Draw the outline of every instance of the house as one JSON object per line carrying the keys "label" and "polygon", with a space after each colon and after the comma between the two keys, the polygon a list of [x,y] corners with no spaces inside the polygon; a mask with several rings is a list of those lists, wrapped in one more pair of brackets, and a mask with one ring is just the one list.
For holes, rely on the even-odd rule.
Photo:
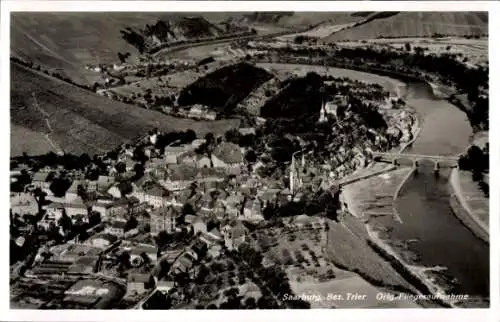
{"label": "house", "polygon": [[102,249],[106,249],[118,241],[118,237],[115,235],[107,233],[99,233],[88,238],[83,244]]}
{"label": "house", "polygon": [[245,220],[252,221],[259,221],[264,219],[262,214],[263,206],[261,201],[257,198],[255,199],[246,201],[243,210],[243,217]]}
{"label": "house", "polygon": [[241,209],[244,201],[244,197],[240,194],[232,193],[224,200],[222,200],[226,207],[226,213],[231,216],[239,216],[241,213]]}
{"label": "house", "polygon": [[31,215],[36,215],[38,212],[38,204],[33,194],[31,193],[10,193],[10,208],[13,214],[26,215],[24,214]]}
{"label": "house", "polygon": [[114,235],[118,237],[123,237],[124,233],[125,233],[126,221],[121,221],[115,220],[110,225],[106,227],[104,232],[110,234]]}
{"label": "house", "polygon": [[222,236],[220,232],[217,228],[213,228],[213,229],[206,233],[202,233],[200,237],[201,242],[202,241],[210,248],[222,242]]}
{"label": "house", "polygon": [[66,212],[69,217],[73,217],[77,215],[87,215],[89,212],[89,208],[88,206],[84,204],[82,199],[78,197],[78,198],[74,200],[74,202],[64,204],[64,208]]}
{"label": "house", "polygon": [[127,280],[127,289],[126,293],[124,297],[128,297],[135,296],[142,294],[146,292],[148,288],[147,287],[150,282],[154,281],[151,275],[143,273],[129,273]]}
{"label": "house", "polygon": [[159,184],[155,183],[150,183],[145,185],[142,190],[138,189],[139,190],[134,191],[133,196],[137,198],[140,202],[144,202],[149,204],[153,206],[154,208],[158,208],[166,205],[166,198],[168,194],[167,190]]}
{"label": "house", "polygon": [[239,128],[238,130],[241,135],[255,135],[256,133],[256,131],[254,127],[250,127],[246,128]]}
{"label": "house", "polygon": [[49,228],[51,223],[57,224],[57,222],[62,215],[62,214],[64,210],[64,205],[60,203],[57,203],[53,202],[49,204],[42,207],[45,211],[45,214],[41,220],[40,219],[39,225],[44,228],[47,229]]}
{"label": "house", "polygon": [[86,185],[86,189],[87,193],[92,193],[98,191],[98,185],[97,181],[93,181],[87,180]]}
{"label": "house", "polygon": [[102,202],[97,202],[93,204],[92,203],[91,210],[94,211],[99,212],[101,216],[101,218],[105,218],[109,216],[109,209],[111,209],[113,205],[113,204]]}
{"label": "house", "polygon": [[186,250],[186,251],[176,258],[170,269],[170,274],[172,275],[176,275],[180,273],[187,273],[193,267],[194,263],[197,259],[197,254],[190,250]]}
{"label": "house", "polygon": [[50,185],[50,182],[47,181],[48,175],[48,173],[46,172],[38,172],[36,173],[35,173],[32,180],[32,184],[37,188],[39,188],[43,190],[43,191],[47,190],[51,190],[49,189]]}
{"label": "house", "polygon": [[139,216],[145,212],[151,209],[152,209],[152,207],[149,203],[145,202],[141,202],[143,203],[138,203],[131,205],[129,209],[129,213],[130,215],[138,217]]}
{"label": "house", "polygon": [[157,254],[158,250],[155,246],[147,244],[139,244],[141,245],[137,245],[130,250],[130,261],[133,266],[139,266],[143,264],[142,253],[146,254],[150,259],[152,264],[155,264],[157,260]]}
{"label": "house", "polygon": [[175,191],[187,189],[195,180],[198,172],[196,168],[181,164],[179,165],[169,165],[167,169],[167,173],[164,179],[159,181],[164,187],[170,191]]}
{"label": "house", "polygon": [[206,143],[206,140],[204,139],[196,139],[191,142],[192,150],[194,150],[198,148],[202,145]]}
{"label": "house", "polygon": [[157,175],[158,174],[160,170],[164,169],[166,167],[166,163],[165,160],[157,158],[153,158],[153,159],[148,160],[145,165],[146,172],[149,172],[155,174],[153,175]]}
{"label": "house", "polygon": [[189,225],[191,225],[195,222],[198,217],[193,215],[186,215],[184,218],[184,222]]}
{"label": "house", "polygon": [[[128,210],[128,206],[127,201],[119,201],[108,204],[102,204],[102,206],[106,208],[106,214],[100,214],[104,217],[122,217],[126,215]],[[99,211],[96,207],[95,211]]]}
{"label": "house", "polygon": [[196,218],[192,224],[193,230],[193,232],[195,235],[199,233],[206,233],[207,231],[207,226],[203,218],[199,217],[196,217]]}
{"label": "house", "polygon": [[122,197],[121,192],[117,186],[116,185],[112,185],[107,191],[108,194],[117,199],[120,199]]}
{"label": "house", "polygon": [[207,253],[213,258],[218,258],[221,254],[222,250],[222,246],[218,244],[215,244],[209,248]]}
{"label": "house", "polygon": [[243,163],[244,159],[243,153],[238,145],[231,143],[227,142],[223,142],[217,146],[211,156],[213,166],[223,168],[231,174],[239,174],[241,171],[241,167]]}
{"label": "house", "polygon": [[240,222],[236,222],[231,225],[224,226],[224,244],[229,250],[238,249],[239,246],[245,242],[247,233],[248,231],[246,227]]}
{"label": "house", "polygon": [[78,193],[78,189],[79,185],[82,189],[86,191],[86,182],[82,180],[76,180],[74,181],[73,181],[70,187],[66,192],[65,194],[65,198],[66,202],[70,203],[79,198]]}
{"label": "house", "polygon": [[156,282],[156,289],[162,293],[166,295],[170,293],[169,292],[175,288],[175,283],[172,281],[166,281],[162,280]]}
{"label": "house", "polygon": [[209,111],[205,113],[203,117],[206,121],[207,120],[213,121],[217,119],[217,113],[214,111]]}
{"label": "house", "polygon": [[66,248],[61,251],[57,256],[57,260],[64,262],[68,262],[73,263],[79,258],[83,256],[98,256],[102,253],[102,249],[97,248],[83,244],[68,244]]}
{"label": "house", "polygon": [[175,249],[169,249],[164,252],[161,259],[160,260],[166,259],[165,260],[170,264],[171,264],[183,253],[183,249],[177,248]]}
{"label": "house", "polygon": [[192,118],[198,119],[203,117],[205,113],[206,108],[201,105],[197,104],[194,104],[189,110],[189,117]]}
{"label": "house", "polygon": [[333,102],[327,102],[324,107],[325,111],[327,115],[332,115],[336,117],[337,117],[337,113],[338,105]]}
{"label": "house", "polygon": [[164,157],[164,161],[168,164],[178,164],[179,162],[179,158],[184,154],[191,149],[191,146],[187,145],[183,145],[181,146],[169,146],[165,147]]}
{"label": "house", "polygon": [[114,184],[115,180],[115,178],[111,176],[107,176],[101,175],[98,177],[97,184],[97,190],[100,191],[106,191],[110,186]]}
{"label": "house", "polygon": [[99,256],[82,256],[77,258],[75,262],[68,268],[68,274],[83,274],[81,275],[91,274],[95,272],[97,268],[97,264],[99,260]]}
{"label": "house", "polygon": [[150,231],[152,235],[158,235],[161,231],[165,231],[169,233],[175,231],[176,226],[176,222],[178,215],[176,211],[171,207],[162,207],[153,210],[150,215]]}
{"label": "house", "polygon": [[211,159],[207,156],[203,155],[197,155],[196,162],[196,167],[200,168],[200,169],[204,168],[208,168],[212,167],[212,163]]}

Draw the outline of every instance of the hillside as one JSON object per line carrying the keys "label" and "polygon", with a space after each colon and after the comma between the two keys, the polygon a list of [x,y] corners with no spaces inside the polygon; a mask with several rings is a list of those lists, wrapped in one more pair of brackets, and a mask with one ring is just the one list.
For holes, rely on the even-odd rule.
{"label": "hillside", "polygon": [[315,73],[309,73],[304,77],[294,79],[287,81],[282,90],[267,101],[261,108],[260,115],[267,118],[281,118],[297,120],[301,122],[311,118],[315,121],[319,116],[322,101],[321,88],[323,84],[320,76]]}
{"label": "hillside", "polygon": [[[86,64],[113,63],[118,62],[117,53],[131,52],[131,61],[138,55],[137,49],[122,38],[122,31],[128,27],[135,31],[142,30],[148,25],[153,26],[159,21],[170,21],[173,28],[172,33],[167,33],[174,39],[180,40],[198,34],[209,34],[216,35],[226,32],[235,32],[239,26],[257,27],[273,22],[284,28],[302,28],[309,25],[332,19],[342,24],[362,19],[346,13],[294,13],[278,14],[273,19],[261,18],[270,15],[262,12],[253,16],[248,13],[239,12],[177,13],[159,13],[155,12],[145,13],[113,12],[69,12],[65,13],[33,12],[16,12],[11,14],[11,55],[51,68],[80,83],[93,84],[95,75],[83,69]],[[203,17],[195,19],[190,19],[186,17]]]}
{"label": "hillside", "polygon": [[[11,152],[14,156],[25,152],[32,154],[41,153],[40,146],[37,142],[45,142],[46,150],[54,150],[50,140],[57,148],[61,148],[65,151],[79,154],[85,152],[91,154],[104,151],[124,142],[135,139],[155,127],[165,131],[172,131],[192,129],[201,136],[208,132],[223,133],[232,127],[237,126],[238,121],[230,120],[211,122],[198,122],[190,120],[173,118],[159,112],[143,109],[100,97],[93,93],[25,68],[16,64],[11,64],[11,124],[15,130],[11,135]],[[21,147],[29,150],[24,152]],[[49,135],[47,141],[45,134]]]}
{"label": "hillside", "polygon": [[216,109],[220,112],[228,112],[250,93],[272,77],[270,74],[263,69],[244,63],[238,63],[238,64],[227,66],[217,70],[205,76],[200,78],[182,90],[178,101],[181,106],[196,104],[201,104],[209,106]]}
{"label": "hillside", "polygon": [[487,13],[473,12],[400,12],[387,17],[379,16],[351,28],[339,31],[323,39],[325,43],[346,40],[354,40],[378,38],[415,37],[430,37],[436,34],[460,36],[467,35],[475,35],[488,34],[488,18]]}

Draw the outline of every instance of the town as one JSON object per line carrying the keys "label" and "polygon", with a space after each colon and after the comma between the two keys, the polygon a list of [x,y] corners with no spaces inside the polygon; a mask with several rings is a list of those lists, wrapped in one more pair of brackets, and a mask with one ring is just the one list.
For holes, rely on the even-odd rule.
{"label": "town", "polygon": [[[312,36],[333,28],[331,35],[359,26],[353,23],[340,26],[319,24],[262,32],[256,26],[236,20],[217,25],[202,17],[185,17],[170,21],[119,30],[131,53],[121,50],[105,63],[93,58],[80,66],[88,83],[79,83],[60,71],[17,55],[10,60],[15,74],[46,80],[48,87],[13,95],[11,111],[17,121],[36,126],[49,152],[23,150],[10,158],[10,308],[27,309],[281,309],[367,307],[448,307],[456,304],[420,297],[438,289],[433,283],[455,283],[454,279],[417,271],[419,256],[407,250],[415,228],[404,226],[411,238],[390,235],[408,220],[400,214],[400,194],[407,181],[424,181],[411,187],[439,185],[450,170],[454,192],[451,207],[466,209],[453,224],[466,241],[488,240],[486,207],[489,191],[488,101],[487,58],[464,45],[436,34],[425,41],[398,39],[322,42]],[[445,110],[463,130],[455,138],[423,139],[444,118],[429,116],[430,104],[442,104],[434,110]],[[378,19],[390,19],[396,12],[364,16],[348,16],[362,26]],[[58,100],[65,95],[57,86],[75,91],[72,100]],[[467,148],[458,138],[482,136]],[[25,148],[24,136],[11,145],[18,152]],[[434,162],[432,180],[425,179],[428,161]],[[390,301],[401,293],[421,300]],[[463,193],[471,194],[479,206],[469,207]],[[466,115],[459,120],[453,116],[462,111]],[[453,103],[461,109],[446,110]],[[413,154],[403,154],[414,146]]]}

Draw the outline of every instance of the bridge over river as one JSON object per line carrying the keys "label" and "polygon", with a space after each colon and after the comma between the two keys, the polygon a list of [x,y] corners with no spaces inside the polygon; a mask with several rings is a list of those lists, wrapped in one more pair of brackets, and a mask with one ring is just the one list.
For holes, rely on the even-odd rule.
{"label": "bridge over river", "polygon": [[458,162],[459,156],[447,156],[433,155],[417,154],[395,153],[373,152],[374,160],[380,162],[389,162],[395,165],[414,165],[412,166],[417,167],[425,162],[429,162],[433,164],[435,170],[442,168],[452,168],[458,166]]}

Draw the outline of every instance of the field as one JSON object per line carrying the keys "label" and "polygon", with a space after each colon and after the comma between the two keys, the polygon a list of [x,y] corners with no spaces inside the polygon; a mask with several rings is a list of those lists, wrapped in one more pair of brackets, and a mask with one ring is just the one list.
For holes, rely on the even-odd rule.
{"label": "field", "polygon": [[[363,279],[357,274],[336,268],[331,270],[336,277],[328,281],[300,280],[294,279],[290,277],[292,290],[297,294],[303,294],[320,295],[320,300],[311,301],[311,308],[329,308],[331,307],[340,308],[416,308],[421,307],[414,302],[408,301],[395,301],[393,302],[377,299],[377,295],[381,292],[388,292],[372,285]],[[355,300],[349,297],[348,293],[366,295],[366,297],[361,299]],[[289,269],[290,276],[294,276],[298,274],[292,271],[295,269]],[[333,295],[340,296],[337,298],[327,298]]]}
{"label": "field", "polygon": [[44,134],[29,129],[24,127],[12,125],[10,130],[11,136],[11,141],[10,152],[11,156],[20,156],[24,151],[29,152],[36,155],[45,153],[49,151],[57,152],[57,149],[54,148],[47,139]]}
{"label": "field", "polygon": [[[404,301],[390,303],[376,300],[376,293],[381,292],[390,292],[395,289],[401,290],[406,289],[414,289],[394,271],[391,266],[375,254],[366,243],[367,236],[362,225],[351,220],[345,225],[323,220],[313,217],[297,216],[290,218],[290,223],[285,222],[285,228],[259,229],[251,235],[255,247],[261,247],[264,257],[263,262],[265,266],[280,266],[286,270],[294,294],[316,295],[320,297],[310,301],[312,308],[325,308],[336,307],[343,308],[366,307],[419,307],[414,303]],[[350,301],[345,298],[348,292],[366,294],[367,298],[362,301]],[[338,294],[344,296],[344,300],[327,299],[328,294]],[[327,223],[329,231],[322,228]]]}
{"label": "field", "polygon": [[[174,118],[161,113],[140,108],[107,99],[90,92],[35,72],[12,63],[11,96],[13,102],[11,109],[11,124],[27,128],[38,133],[50,133],[51,140],[66,152],[81,153],[86,152],[91,154],[101,152],[112,148],[126,141],[132,140],[155,127],[165,131],[174,131],[192,129],[201,137],[208,132],[223,133],[227,130],[238,125],[238,120],[227,120],[212,122],[198,122],[190,120]],[[31,146],[26,144],[27,136],[17,130],[12,138],[12,145]],[[35,108],[34,96],[38,102],[39,109]],[[41,151],[27,150],[28,154],[37,153]],[[52,130],[45,125],[48,118]]]}
{"label": "field", "polygon": [[158,95],[163,96],[175,94],[185,87],[194,82],[199,78],[221,67],[223,63],[217,62],[213,62],[200,67],[197,69],[192,69],[165,75],[151,78],[126,77],[131,83],[121,86],[113,87],[110,91],[119,94],[117,95],[127,96],[140,93],[143,94],[148,89],[150,89],[152,95]]}
{"label": "field", "polygon": [[340,268],[355,272],[359,274],[368,281],[373,284],[391,289],[404,290],[413,290],[415,289],[403,278],[399,274],[391,265],[371,249],[367,242],[368,237],[366,229],[358,220],[351,217],[346,217],[343,221],[343,223],[329,222],[328,243],[326,250],[326,254],[331,261]]}
{"label": "field", "polygon": [[352,28],[339,31],[322,40],[327,43],[348,40],[354,40],[384,38],[409,37],[430,37],[436,34],[451,36],[478,35],[488,34],[488,18],[487,13],[465,12],[401,12],[397,14],[386,18],[376,19]]}
{"label": "field", "polygon": [[393,38],[371,39],[360,41],[352,41],[344,42],[337,44],[341,47],[354,47],[365,46],[368,44],[383,47],[389,47],[394,49],[405,50],[405,46],[408,42],[413,47],[421,47],[425,49],[425,53],[430,54],[441,54],[448,53],[460,55],[464,58],[461,59],[467,58],[467,62],[465,62],[471,66],[476,65],[485,65],[488,61],[488,38],[471,39],[455,37],[433,38],[420,38],[414,37],[410,38],[407,37],[403,38]]}

